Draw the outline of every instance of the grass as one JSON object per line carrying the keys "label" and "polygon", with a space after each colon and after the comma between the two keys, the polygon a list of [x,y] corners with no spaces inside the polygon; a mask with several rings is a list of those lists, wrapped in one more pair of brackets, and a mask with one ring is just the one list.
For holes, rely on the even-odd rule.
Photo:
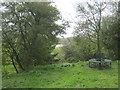
{"label": "grass", "polygon": [[[3,85],[2,83],[3,88],[118,88],[118,62],[116,62],[116,61],[112,63],[112,68],[110,69],[102,70],[92,69],[88,67],[88,63],[86,62],[81,61],[81,62],[73,64],[76,66],[64,67],[60,67],[64,64],[55,64],[43,66],[38,66],[33,69],[32,70],[28,72],[24,72],[20,74],[16,74],[13,72],[12,74],[12,67],[10,71],[11,73],[3,77]],[[10,67],[9,65],[8,69]],[[6,68],[7,70],[7,67]]]}

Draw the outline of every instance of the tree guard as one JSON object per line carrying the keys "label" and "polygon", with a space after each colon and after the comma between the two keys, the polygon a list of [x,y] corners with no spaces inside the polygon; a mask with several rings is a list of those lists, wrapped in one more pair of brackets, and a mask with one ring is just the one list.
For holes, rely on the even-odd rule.
{"label": "tree guard", "polygon": [[[111,65],[112,61],[108,59],[103,59],[100,61],[97,59],[90,59],[89,62],[89,67],[90,67],[96,66],[100,69],[103,67],[107,66],[111,68]],[[101,66],[98,65],[102,64],[101,65]]]}

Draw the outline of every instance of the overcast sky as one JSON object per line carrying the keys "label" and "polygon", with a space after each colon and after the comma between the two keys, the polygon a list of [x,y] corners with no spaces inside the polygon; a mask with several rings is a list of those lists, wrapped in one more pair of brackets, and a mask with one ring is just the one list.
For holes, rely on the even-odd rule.
{"label": "overcast sky", "polygon": [[55,3],[61,14],[64,19],[70,22],[70,28],[67,28],[66,33],[67,34],[61,36],[64,36],[66,38],[67,37],[71,37],[72,35],[72,33],[74,30],[75,23],[74,23],[76,20],[76,10],[75,6],[76,8],[76,3],[81,2],[87,1],[85,0],[55,0]]}

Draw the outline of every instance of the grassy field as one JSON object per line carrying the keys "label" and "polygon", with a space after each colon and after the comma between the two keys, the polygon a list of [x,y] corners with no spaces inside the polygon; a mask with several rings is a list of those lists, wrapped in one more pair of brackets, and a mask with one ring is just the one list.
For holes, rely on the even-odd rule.
{"label": "grassy field", "polygon": [[[78,63],[73,64],[76,66],[64,67],[60,67],[64,64],[56,64],[43,66],[38,66],[34,68],[34,69],[29,72],[24,72],[20,74],[15,74],[12,66],[9,66],[3,68],[6,69],[11,73],[2,78],[3,80],[3,88],[118,88],[118,62],[116,62],[116,61],[112,63],[112,67],[111,69],[103,70],[92,69],[88,67],[88,62],[84,62],[82,61]],[[65,64],[67,63],[63,63]],[[10,69],[7,69],[8,68]]]}

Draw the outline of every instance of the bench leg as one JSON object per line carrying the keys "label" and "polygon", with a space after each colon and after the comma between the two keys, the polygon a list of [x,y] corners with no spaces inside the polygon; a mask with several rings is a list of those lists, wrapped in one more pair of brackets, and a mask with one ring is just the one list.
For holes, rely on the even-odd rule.
{"label": "bench leg", "polygon": [[112,66],[110,62],[110,68]]}
{"label": "bench leg", "polygon": [[90,66],[90,61],[89,63],[89,68]]}

